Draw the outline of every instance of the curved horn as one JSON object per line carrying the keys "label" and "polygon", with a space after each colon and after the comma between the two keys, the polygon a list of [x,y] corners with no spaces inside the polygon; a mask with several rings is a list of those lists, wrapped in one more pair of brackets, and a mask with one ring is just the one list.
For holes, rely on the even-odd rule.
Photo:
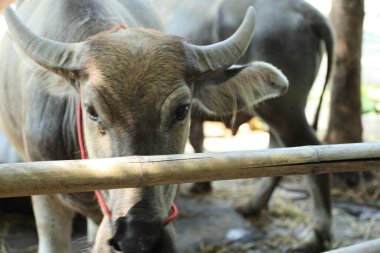
{"label": "curved horn", "polygon": [[8,27],[9,32],[14,42],[16,42],[25,54],[41,65],[59,74],[68,75],[67,71],[76,74],[75,72],[84,68],[86,59],[82,55],[86,42],[74,43],[64,43],[51,40],[37,35],[28,29],[17,16],[11,7],[7,7],[4,14]]}
{"label": "curved horn", "polygon": [[205,46],[197,46],[185,42],[185,48],[189,51],[187,51],[189,58],[189,72],[197,74],[207,74],[207,73],[226,69],[237,62],[240,59],[247,49],[252,39],[255,26],[255,16],[256,18],[255,10],[251,5],[247,11],[242,23],[235,33],[225,40],[217,43]]}

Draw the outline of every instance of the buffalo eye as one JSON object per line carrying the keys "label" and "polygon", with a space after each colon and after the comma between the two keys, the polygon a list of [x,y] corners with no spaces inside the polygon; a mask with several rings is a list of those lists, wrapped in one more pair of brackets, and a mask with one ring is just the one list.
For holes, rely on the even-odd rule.
{"label": "buffalo eye", "polygon": [[93,106],[89,106],[87,109],[87,113],[89,118],[94,121],[98,122],[100,120],[99,117],[99,116],[96,111],[94,107]]}
{"label": "buffalo eye", "polygon": [[189,112],[190,106],[189,104],[185,104],[187,105],[182,105],[177,108],[175,112],[175,118],[177,121],[181,121],[185,119],[187,116]]}
{"label": "buffalo eye", "polygon": [[93,106],[89,106],[87,109],[87,112],[89,119],[97,123],[98,127],[98,131],[101,135],[105,135],[106,133],[105,127],[103,125],[98,114]]}

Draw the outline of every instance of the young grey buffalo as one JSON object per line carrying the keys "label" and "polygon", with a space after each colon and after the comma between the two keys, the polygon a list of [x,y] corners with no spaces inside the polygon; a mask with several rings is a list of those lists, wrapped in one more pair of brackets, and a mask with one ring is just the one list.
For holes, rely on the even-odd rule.
{"label": "young grey buffalo", "polygon": [[[255,21],[255,10],[250,6],[241,25],[233,35],[222,42],[206,46],[197,46],[186,42],[183,38],[162,33],[160,22],[150,5],[140,0],[79,0],[31,0],[22,2],[16,7],[17,15],[10,7],[4,12],[10,36],[5,36],[0,45],[0,127],[24,160],[29,161],[79,159],[77,124],[78,104],[83,113],[84,140],[88,158],[99,158],[138,155],[182,154],[188,136],[189,115],[194,104],[210,113],[224,114],[282,94],[287,90],[288,82],[284,75],[272,65],[262,62],[255,62],[242,66],[233,66],[242,56],[252,39]],[[175,185],[103,191],[106,203],[112,214],[111,219],[103,215],[92,193],[61,194],[46,196],[33,196],[32,200],[38,232],[40,253],[69,253],[72,219],[75,211],[85,215],[99,225],[92,252],[165,253],[176,252],[173,237],[174,233],[172,224],[164,226],[163,221],[168,217],[175,192]]]}

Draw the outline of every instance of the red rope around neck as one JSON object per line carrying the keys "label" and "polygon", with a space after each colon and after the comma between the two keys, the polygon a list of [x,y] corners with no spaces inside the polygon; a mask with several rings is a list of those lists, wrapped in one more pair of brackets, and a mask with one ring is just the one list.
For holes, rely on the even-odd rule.
{"label": "red rope around neck", "polygon": [[[78,140],[80,148],[81,158],[83,160],[87,159],[86,151],[85,150],[83,134],[83,129],[82,124],[83,126],[82,117],[81,99],[80,97],[78,103],[77,124]],[[95,192],[99,205],[105,214],[106,214],[110,221],[112,221],[112,214],[110,210],[107,206],[104,197],[101,192],[100,190],[96,190]],[[171,210],[172,212],[170,216],[164,220],[163,224],[166,225],[178,217],[179,212],[177,206],[173,203],[171,206]]]}

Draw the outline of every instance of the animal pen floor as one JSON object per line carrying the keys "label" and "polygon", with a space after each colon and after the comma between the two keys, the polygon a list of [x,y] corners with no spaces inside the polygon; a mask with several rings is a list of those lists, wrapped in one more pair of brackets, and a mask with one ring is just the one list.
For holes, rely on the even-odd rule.
{"label": "animal pen floor", "polygon": [[[181,186],[176,202],[180,210],[180,217],[174,222],[178,233],[177,242],[181,253],[246,253],[285,252],[295,246],[305,234],[307,226],[310,222],[311,210],[308,200],[308,196],[299,180],[299,176],[286,178],[276,190],[267,210],[263,211],[260,216],[249,219],[243,219],[234,209],[244,203],[251,197],[257,188],[259,179],[249,179],[213,182],[214,190],[210,195],[192,196],[188,194],[189,184]],[[334,199],[333,220],[334,239],[333,244],[334,248],[350,245],[362,241],[380,237],[380,214],[378,201],[380,190],[375,183],[380,177],[380,172],[370,183],[362,184],[356,188],[348,190],[336,187],[333,190]],[[0,253],[26,253],[37,252],[37,238],[33,218],[20,214],[2,214],[0,218]],[[208,138],[205,143],[206,150],[220,151],[222,141],[224,147],[246,149],[255,142],[255,149],[265,148],[268,142],[268,135],[261,131],[250,131],[243,127],[236,139],[228,137],[222,140],[220,136],[225,136],[225,131],[220,125],[212,123],[206,126],[206,134]],[[73,252],[89,252],[86,242],[83,219],[76,227],[73,242]]]}

